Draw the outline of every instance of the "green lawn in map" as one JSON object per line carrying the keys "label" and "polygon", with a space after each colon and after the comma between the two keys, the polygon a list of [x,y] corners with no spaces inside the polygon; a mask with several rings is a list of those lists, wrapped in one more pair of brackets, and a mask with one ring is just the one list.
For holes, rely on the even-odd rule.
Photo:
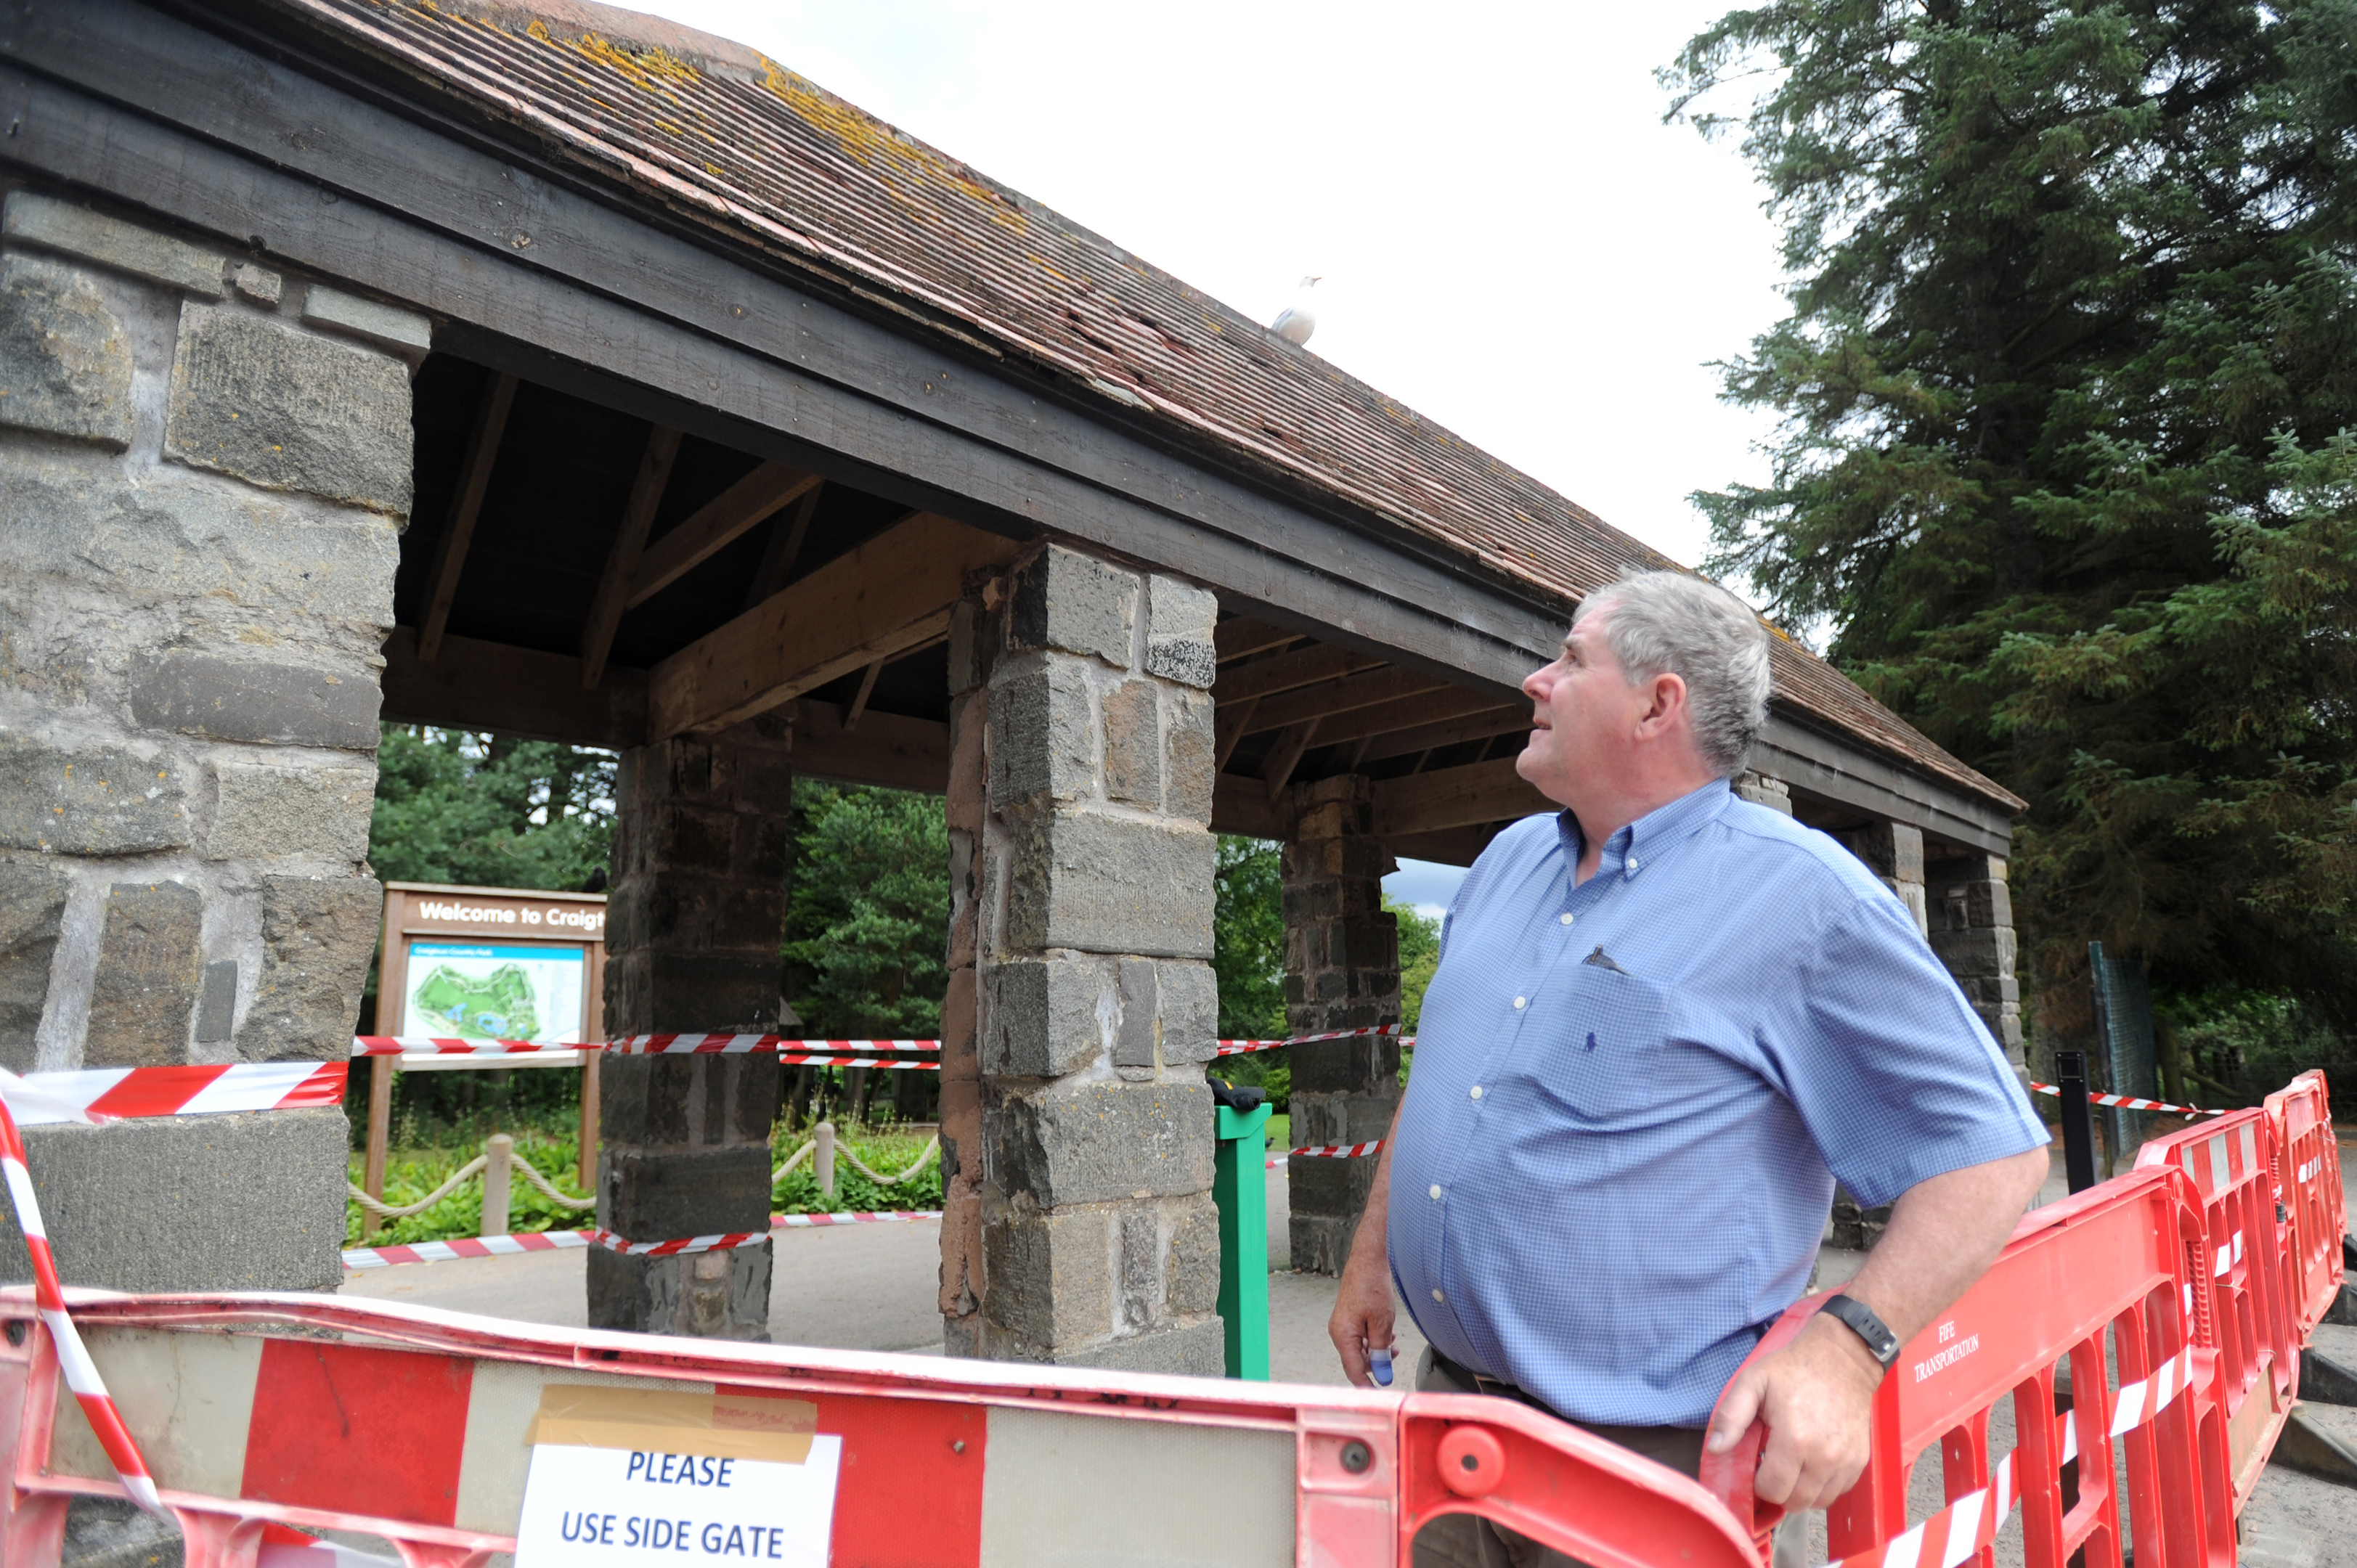
{"label": "green lawn in map", "polygon": [[457,1037],[531,1039],[540,1028],[530,981],[522,966],[509,962],[483,976],[470,976],[446,965],[439,966],[413,993],[421,1026],[437,1032],[447,1031]]}

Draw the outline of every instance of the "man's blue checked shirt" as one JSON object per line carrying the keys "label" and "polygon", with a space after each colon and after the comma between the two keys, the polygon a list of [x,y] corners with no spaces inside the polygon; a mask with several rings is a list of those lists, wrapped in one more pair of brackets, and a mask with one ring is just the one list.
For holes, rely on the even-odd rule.
{"label": "man's blue checked shirt", "polygon": [[1389,1256],[1397,1288],[1429,1341],[1448,1359],[1517,1385],[1566,1417],[1596,1423],[1699,1426],[1763,1328],[1804,1290],[1838,1176],[1863,1206],[1887,1204],[1925,1178],[2046,1145],[2049,1139],[1999,1048],[1920,935],[1906,907],[1840,843],[1781,814],[1740,800],[1721,782],[1669,804],[1611,836],[1588,883],[1572,886],[1580,837],[1568,813],[1523,820],[1495,839],[1463,882],[1444,926],[1441,961],[1424,1000],[1413,1067],[1391,1159]]}

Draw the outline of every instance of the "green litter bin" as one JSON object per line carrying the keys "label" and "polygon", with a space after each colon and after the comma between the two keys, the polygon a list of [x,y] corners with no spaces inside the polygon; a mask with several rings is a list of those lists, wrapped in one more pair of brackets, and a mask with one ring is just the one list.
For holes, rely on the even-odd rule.
{"label": "green litter bin", "polygon": [[1221,1271],[1218,1306],[1224,1327],[1225,1376],[1265,1381],[1270,1379],[1270,1336],[1265,1128],[1273,1108],[1264,1103],[1247,1112],[1216,1107],[1216,1159],[1213,1194],[1220,1216]]}

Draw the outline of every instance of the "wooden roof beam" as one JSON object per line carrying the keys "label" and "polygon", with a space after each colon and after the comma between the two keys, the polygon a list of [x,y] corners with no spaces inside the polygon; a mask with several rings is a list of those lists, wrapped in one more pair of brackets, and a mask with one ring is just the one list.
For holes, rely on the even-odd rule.
{"label": "wooden roof beam", "polygon": [[683,432],[658,424],[651,428],[633,486],[584,628],[580,655],[583,688],[595,691],[600,682],[651,523],[678,451]]}
{"label": "wooden roof beam", "polygon": [[1215,701],[1223,706],[1284,693],[1383,665],[1385,660],[1331,645],[1315,645],[1221,669],[1213,691]]}
{"label": "wooden roof beam", "polygon": [[651,740],[736,724],[877,661],[911,650],[946,633],[952,611],[963,596],[969,571],[1010,563],[1020,547],[1017,542],[936,515],[920,513],[904,520],[655,666],[650,679],[648,733]]}
{"label": "wooden roof beam", "polygon": [[1529,714],[1528,703],[1503,706],[1493,693],[1460,687],[1445,687],[1428,694],[1358,709],[1330,718],[1320,731],[1321,745],[1364,739],[1371,741],[1367,757],[1400,754],[1381,750],[1382,738],[1402,731],[1474,715],[1487,716],[1514,713]]}
{"label": "wooden roof beam", "polygon": [[817,489],[823,482],[817,476],[768,461],[647,547],[630,575],[623,608],[635,608],[792,501]]}
{"label": "wooden roof beam", "polygon": [[1365,764],[1529,729],[1532,722],[1531,710],[1525,703],[1511,707],[1491,708],[1462,716],[1435,721],[1379,735],[1372,739],[1361,760]]}
{"label": "wooden roof beam", "polygon": [[429,663],[438,656],[447,619],[518,384],[516,375],[494,371],[484,388],[449,513],[438,542],[416,646],[417,657]]}
{"label": "wooden roof beam", "polygon": [[[1313,718],[1330,719],[1337,714],[1400,702],[1447,687],[1448,682],[1401,667],[1383,667],[1262,700],[1248,721],[1250,733],[1289,727]],[[1322,738],[1337,738],[1329,731]]]}
{"label": "wooden roof beam", "polygon": [[1394,836],[1481,825],[1558,809],[1515,771],[1515,758],[1508,757],[1378,781],[1374,786],[1375,832],[1387,839]]}

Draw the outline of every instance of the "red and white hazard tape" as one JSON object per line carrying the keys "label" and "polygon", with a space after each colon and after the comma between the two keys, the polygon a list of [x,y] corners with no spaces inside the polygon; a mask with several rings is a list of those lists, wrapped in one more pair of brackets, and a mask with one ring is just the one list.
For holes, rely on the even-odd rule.
{"label": "red and white hazard tape", "polygon": [[[2091,1105],[2131,1110],[2158,1112],[2190,1116],[2215,1116],[2228,1114],[2225,1111],[2212,1110],[2184,1106],[2135,1097],[2091,1092],[2086,1097]],[[2059,1087],[2032,1080],[2030,1087],[2035,1092],[2059,1098],[2061,1092]]]}
{"label": "red and white hazard tape", "polygon": [[[771,1050],[840,1055],[855,1055],[888,1052],[938,1054],[942,1047],[939,1040],[893,1039],[811,1039],[767,1035],[728,1034],[662,1034],[639,1036],[603,1043],[602,1049],[627,1054],[731,1054]],[[913,1062],[886,1065],[920,1065]]]}
{"label": "red and white hazard tape", "polygon": [[350,1063],[337,1062],[283,1062],[105,1069],[35,1073],[21,1080],[39,1090],[46,1103],[26,1102],[16,1108],[22,1126],[115,1119],[338,1106],[342,1102]]}
{"label": "red and white hazard tape", "polygon": [[255,1561],[256,1568],[403,1568],[400,1560],[365,1552],[273,1522],[264,1522]]}
{"label": "red and white hazard tape", "polygon": [[520,1040],[417,1036],[354,1036],[351,1053],[353,1057],[395,1057],[406,1055],[480,1055],[496,1056],[580,1050],[586,1047],[576,1043],[544,1044]]}
{"label": "red and white hazard tape", "polygon": [[[1401,1029],[1397,1024],[1318,1033],[1281,1039],[1224,1039],[1218,1041],[1215,1055],[1225,1056],[1262,1051],[1299,1045],[1345,1038],[1398,1035]],[[1402,1040],[1404,1045],[1414,1044],[1413,1036]]]}
{"label": "red and white hazard tape", "polygon": [[425,1262],[581,1248],[589,1245],[589,1231],[576,1230],[464,1238],[371,1248],[346,1249],[341,1255],[344,1269],[354,1271],[380,1268],[402,1263]]}
{"label": "red and white hazard tape", "polygon": [[[1313,1034],[1284,1039],[1223,1039],[1217,1042],[1215,1055],[1221,1057],[1275,1049],[1286,1047],[1337,1039],[1377,1036],[1393,1036],[1400,1033],[1400,1026],[1388,1025]],[[1415,1045],[1415,1038],[1411,1036],[1402,1039],[1403,1046]]]}
{"label": "red and white hazard tape", "polygon": [[640,1036],[623,1040],[581,1044],[546,1044],[504,1039],[479,1040],[425,1036],[354,1036],[352,1053],[355,1057],[460,1056],[493,1060],[508,1056],[599,1050],[628,1054],[738,1054],[775,1050],[785,1064],[939,1070],[939,1061],[880,1057],[872,1053],[898,1052],[938,1058],[940,1043],[929,1040],[813,1039],[761,1035],[692,1035]]}
{"label": "red and white hazard tape", "polygon": [[[2018,1504],[2017,1447],[1995,1466],[1991,1485],[1956,1498],[1949,1507],[1874,1550],[1828,1564],[1826,1568],[1953,1568],[1989,1546]],[[2153,1421],[2185,1390],[2192,1372],[2190,1347],[2147,1379],[2121,1386],[2115,1395],[2114,1415],[2106,1439],[2117,1438]],[[2072,1412],[2065,1412],[2058,1466],[2074,1461],[2079,1454],[2078,1424]]]}
{"label": "red and white hazard tape", "polygon": [[[512,1234],[344,1250],[341,1255],[344,1269],[356,1272],[402,1264],[579,1249],[599,1244],[619,1251],[610,1234],[592,1229]],[[897,1222],[940,1219],[941,1210],[776,1215],[772,1219],[771,1230]],[[632,1252],[668,1254],[715,1249],[690,1241],[628,1248]],[[706,1238],[694,1240],[741,1245],[755,1238],[748,1234],[734,1240]]]}
{"label": "red and white hazard tape", "polygon": [[1383,1140],[1377,1140],[1360,1144],[1300,1147],[1288,1150],[1288,1155],[1295,1157],[1317,1157],[1347,1158],[1361,1157],[1374,1154],[1383,1147]]}
{"label": "red and white hazard tape", "polygon": [[0,1165],[34,1272],[37,1312],[50,1334],[63,1377],[131,1498],[145,1510],[168,1521],[174,1518],[162,1507],[154,1481],[64,1306],[61,1289],[15,1114],[16,1108],[53,1120],[91,1121],[85,1113],[58,1114],[59,1103],[15,1075],[0,1069]]}
{"label": "red and white hazard tape", "polygon": [[876,1211],[780,1215],[773,1218],[771,1229],[816,1228],[858,1224],[900,1222],[941,1219],[942,1210],[920,1211]]}

